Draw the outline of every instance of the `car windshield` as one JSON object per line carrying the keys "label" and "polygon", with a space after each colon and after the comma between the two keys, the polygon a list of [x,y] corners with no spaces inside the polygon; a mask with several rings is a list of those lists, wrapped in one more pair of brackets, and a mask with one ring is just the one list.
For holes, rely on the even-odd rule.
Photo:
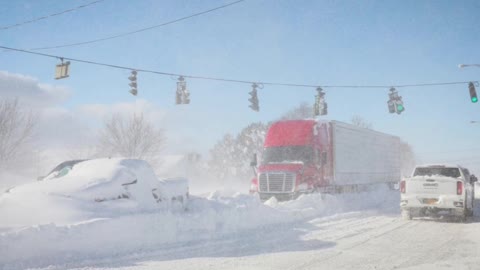
{"label": "car windshield", "polygon": [[416,168],[413,176],[429,176],[438,175],[450,177],[455,178],[457,178],[461,176],[460,171],[458,168],[440,168],[430,167],[426,167],[424,168]]}
{"label": "car windshield", "polygon": [[263,164],[274,163],[302,162],[309,165],[313,160],[313,151],[312,147],[306,146],[284,146],[280,147],[269,147],[264,149],[263,156]]}
{"label": "car windshield", "polygon": [[79,163],[84,161],[86,160],[70,160],[72,161],[68,161],[62,162],[62,163],[58,165],[47,174],[47,176],[55,172],[61,171],[63,169],[67,167],[71,167],[70,168]]}

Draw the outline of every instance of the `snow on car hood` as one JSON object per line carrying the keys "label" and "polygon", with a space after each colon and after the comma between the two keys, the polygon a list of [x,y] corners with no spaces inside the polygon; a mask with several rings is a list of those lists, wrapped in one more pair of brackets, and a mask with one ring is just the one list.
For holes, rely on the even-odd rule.
{"label": "snow on car hood", "polygon": [[155,209],[158,205],[151,191],[159,186],[159,182],[153,171],[147,162],[141,160],[125,159],[97,159],[82,162],[74,166],[65,176],[31,183],[12,188],[7,192],[0,195],[0,215],[6,218],[0,222],[0,226],[16,226],[53,222],[72,222],[96,217],[95,212],[103,212],[108,213],[106,216],[123,211]]}

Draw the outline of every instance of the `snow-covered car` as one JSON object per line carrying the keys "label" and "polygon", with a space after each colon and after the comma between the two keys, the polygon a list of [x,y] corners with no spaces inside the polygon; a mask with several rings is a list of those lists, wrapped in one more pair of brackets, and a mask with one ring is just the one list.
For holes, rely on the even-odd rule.
{"label": "snow-covered car", "polygon": [[58,165],[53,169],[45,176],[41,176],[37,178],[38,181],[47,180],[53,178],[57,178],[61,177],[65,175],[77,164],[87,160],[68,160],[70,161],[65,161],[61,163]]}
{"label": "snow-covered car", "polygon": [[165,179],[159,180],[159,187],[154,190],[154,197],[159,201],[165,200],[169,200],[170,202],[177,201],[183,204],[187,201],[189,197],[189,193],[188,180],[187,178],[169,178]]}
{"label": "snow-covered car", "polygon": [[[97,217],[96,212],[112,214],[139,212],[160,209],[169,209],[174,204],[179,205],[184,208],[188,197],[188,181],[184,179],[159,180],[151,167],[146,161],[134,159],[126,159],[118,158],[106,159],[95,159],[78,162],[73,166],[64,166],[48,175],[42,181],[38,181],[12,188],[0,196],[0,215],[9,217],[12,222],[18,217],[22,217],[23,221],[17,224],[24,223],[25,219],[38,217],[39,222],[53,222],[74,216],[87,216]],[[67,167],[69,173],[59,173]],[[58,217],[59,213],[64,217]]]}
{"label": "snow-covered car", "polygon": [[469,216],[473,216],[474,193],[473,184],[477,178],[470,174],[467,169],[457,165],[426,165],[424,166],[416,166],[411,177],[401,181],[400,186],[402,216],[406,219],[410,219],[417,216],[425,216],[429,214],[437,215],[444,213],[452,215],[463,221]]}

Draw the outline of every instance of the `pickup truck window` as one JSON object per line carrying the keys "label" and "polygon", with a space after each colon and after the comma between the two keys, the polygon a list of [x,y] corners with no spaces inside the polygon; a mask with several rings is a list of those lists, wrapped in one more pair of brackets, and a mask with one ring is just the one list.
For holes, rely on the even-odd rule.
{"label": "pickup truck window", "polygon": [[421,168],[416,168],[413,176],[427,176],[438,175],[450,177],[457,178],[461,176],[460,172],[458,168],[451,168],[425,167],[419,167]]}

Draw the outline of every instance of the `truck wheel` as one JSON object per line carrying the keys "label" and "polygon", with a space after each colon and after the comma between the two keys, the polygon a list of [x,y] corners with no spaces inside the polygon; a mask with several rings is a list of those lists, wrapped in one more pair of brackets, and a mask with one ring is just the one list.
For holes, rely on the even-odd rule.
{"label": "truck wheel", "polygon": [[461,215],[459,216],[458,216],[457,220],[458,218],[458,222],[460,222],[465,223],[467,220],[467,215],[468,209],[465,209]]}
{"label": "truck wheel", "polygon": [[474,198],[472,198],[472,207],[470,211],[470,216],[474,217],[472,216],[474,216],[475,202]]}
{"label": "truck wheel", "polygon": [[412,220],[412,216],[410,211],[408,210],[402,210],[402,218],[405,220]]}
{"label": "truck wheel", "polygon": [[467,209],[466,212],[467,210],[467,215],[468,217],[472,217],[474,215],[473,210],[474,212],[473,208],[471,209]]}

